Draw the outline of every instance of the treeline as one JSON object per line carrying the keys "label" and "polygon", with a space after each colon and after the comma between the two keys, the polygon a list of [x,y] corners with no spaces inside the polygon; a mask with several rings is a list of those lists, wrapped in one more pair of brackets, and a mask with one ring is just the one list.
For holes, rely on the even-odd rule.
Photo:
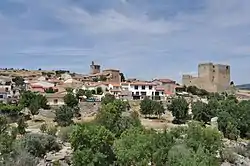
{"label": "treeline", "polygon": [[194,120],[199,121],[205,124],[209,124],[212,117],[218,117],[218,126],[219,130],[223,133],[226,138],[237,140],[239,137],[244,138],[250,138],[250,101],[238,101],[234,95],[223,96],[216,96],[209,98],[208,103],[205,103],[199,100],[191,103],[192,111],[192,115],[188,115],[189,105],[184,98],[179,98],[173,99],[171,104],[168,106],[168,110],[172,112],[173,116],[175,117],[174,122],[179,124],[184,123],[189,120]]}

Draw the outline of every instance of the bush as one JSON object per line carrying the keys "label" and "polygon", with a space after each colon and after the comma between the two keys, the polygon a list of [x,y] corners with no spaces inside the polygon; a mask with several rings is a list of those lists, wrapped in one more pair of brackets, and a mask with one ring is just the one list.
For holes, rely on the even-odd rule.
{"label": "bush", "polygon": [[64,142],[69,142],[70,141],[70,137],[72,133],[73,129],[74,126],[69,126],[65,127],[62,127],[59,132],[58,135],[59,138]]}
{"label": "bush", "polygon": [[26,134],[20,141],[20,147],[21,147],[31,154],[37,157],[41,157],[45,155],[48,152],[53,150],[57,151],[60,149],[59,144],[56,142],[56,138],[50,135],[38,134]]}
{"label": "bush", "polygon": [[4,166],[36,166],[38,163],[38,159],[35,158],[35,157],[25,150],[21,149],[19,149],[14,152],[15,153],[13,157],[13,155],[8,157],[5,161]]}
{"label": "bush", "polygon": [[57,127],[53,126],[49,126],[48,128],[47,126],[47,131],[46,131],[48,135],[56,136],[57,131]]}
{"label": "bush", "polygon": [[43,123],[40,127],[41,132],[44,133],[47,131],[47,124],[45,123]]}
{"label": "bush", "polygon": [[73,115],[74,113],[73,108],[71,108],[67,106],[63,105],[65,106],[62,106],[58,109],[56,111],[56,115],[55,120],[58,124],[60,126],[65,126],[63,127],[71,125],[73,122],[72,117],[73,119]]}
{"label": "bush", "polygon": [[220,156],[222,161],[226,161],[230,163],[235,163],[236,159],[237,161],[237,156],[236,155],[233,151],[232,149],[226,148],[225,149],[224,148],[222,152],[221,150]]}

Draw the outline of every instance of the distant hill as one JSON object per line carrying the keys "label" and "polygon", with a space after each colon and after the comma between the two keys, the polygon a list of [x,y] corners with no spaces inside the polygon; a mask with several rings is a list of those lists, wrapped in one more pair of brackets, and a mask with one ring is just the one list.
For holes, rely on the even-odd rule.
{"label": "distant hill", "polygon": [[246,90],[250,90],[250,84],[243,84],[241,85],[240,85],[235,86],[239,89]]}

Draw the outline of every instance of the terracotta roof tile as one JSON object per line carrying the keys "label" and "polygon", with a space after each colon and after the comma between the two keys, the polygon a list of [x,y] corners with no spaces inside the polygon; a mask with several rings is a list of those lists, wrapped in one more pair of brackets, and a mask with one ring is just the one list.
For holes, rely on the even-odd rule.
{"label": "terracotta roof tile", "polygon": [[170,79],[156,79],[153,81],[158,81],[164,83],[174,83],[176,82]]}

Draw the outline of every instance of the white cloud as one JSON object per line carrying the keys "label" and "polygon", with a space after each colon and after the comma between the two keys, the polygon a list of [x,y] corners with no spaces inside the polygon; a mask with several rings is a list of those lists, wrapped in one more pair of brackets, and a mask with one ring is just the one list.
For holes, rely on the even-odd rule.
{"label": "white cloud", "polygon": [[177,24],[173,24],[162,19],[156,20],[151,20],[145,15],[130,17],[118,12],[113,9],[103,11],[95,14],[91,14],[81,8],[77,7],[72,7],[59,10],[58,18],[59,18],[66,23],[68,23],[68,25],[79,26],[84,29],[86,29],[94,33],[102,33],[106,34],[124,32],[132,32],[137,33],[154,34],[154,35],[161,34],[166,34],[179,29],[180,28]]}

